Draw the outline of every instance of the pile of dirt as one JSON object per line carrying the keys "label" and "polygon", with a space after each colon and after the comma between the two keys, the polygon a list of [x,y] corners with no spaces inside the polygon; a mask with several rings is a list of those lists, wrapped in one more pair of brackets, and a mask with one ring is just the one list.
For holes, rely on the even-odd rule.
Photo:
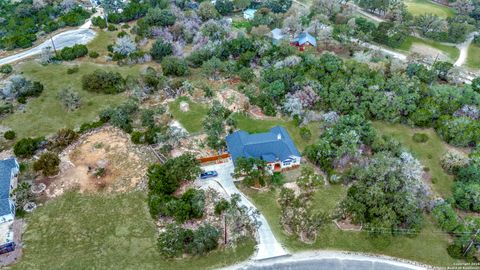
{"label": "pile of dirt", "polygon": [[71,145],[61,153],[60,174],[51,179],[45,179],[43,182],[47,183],[46,196],[53,197],[63,194],[64,191],[74,188],[78,188],[80,192],[93,192],[97,191],[114,192],[121,192],[130,190],[136,187],[145,177],[148,166],[156,161],[155,157],[148,147],[135,145],[131,141],[128,135],[119,129],[111,127],[105,127],[95,131],[82,135],[77,142]]}

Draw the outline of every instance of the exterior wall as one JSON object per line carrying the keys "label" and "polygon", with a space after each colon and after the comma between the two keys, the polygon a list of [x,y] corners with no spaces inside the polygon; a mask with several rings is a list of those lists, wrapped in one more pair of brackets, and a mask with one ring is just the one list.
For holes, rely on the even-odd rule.
{"label": "exterior wall", "polygon": [[2,223],[12,221],[14,220],[14,215],[12,214],[8,214],[6,215],[0,216],[0,223]]}
{"label": "exterior wall", "polygon": [[296,157],[291,157],[292,161],[286,162],[282,161],[267,163],[269,170],[273,172],[275,169],[275,165],[279,164],[281,170],[287,169],[299,166],[301,162],[301,157],[295,156]]}

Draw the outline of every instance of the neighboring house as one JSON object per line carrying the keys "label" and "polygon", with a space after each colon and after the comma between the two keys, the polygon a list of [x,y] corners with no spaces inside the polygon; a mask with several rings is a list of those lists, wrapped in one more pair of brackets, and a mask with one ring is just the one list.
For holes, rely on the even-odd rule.
{"label": "neighboring house", "polygon": [[246,9],[243,13],[243,15],[244,19],[248,20],[252,20],[254,18],[255,12],[258,10],[254,9],[248,8],[250,9]]}
{"label": "neighboring house", "polygon": [[19,165],[15,158],[8,158],[10,159],[0,160],[0,254],[1,254],[15,250],[15,244],[13,240],[13,233],[12,228],[15,215],[15,204],[12,197],[12,191],[17,187],[17,177],[19,170]]}
{"label": "neighboring house", "polygon": [[270,32],[271,34],[272,42],[274,45],[278,45],[279,44],[285,39],[285,35],[283,34],[281,29],[277,28],[275,28]]}
{"label": "neighboring house", "polygon": [[302,51],[307,47],[311,46],[316,47],[317,45],[315,37],[306,32],[301,32],[297,37],[292,40],[290,44],[299,48],[300,51]]}
{"label": "neighboring house", "polygon": [[280,171],[291,168],[298,167],[301,161],[301,157],[286,129],[280,126],[275,126],[265,133],[256,133],[250,134],[244,131],[237,131],[227,136],[226,139],[227,147],[232,159],[235,163],[237,159],[241,157],[248,158],[254,158],[263,160],[267,162],[268,166],[271,171]]}

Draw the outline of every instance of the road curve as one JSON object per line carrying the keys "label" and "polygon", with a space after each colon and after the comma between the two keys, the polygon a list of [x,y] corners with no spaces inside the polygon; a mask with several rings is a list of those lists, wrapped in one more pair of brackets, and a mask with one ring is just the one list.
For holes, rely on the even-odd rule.
{"label": "road curve", "polygon": [[[86,23],[77,29],[63,32],[56,35],[52,38],[56,48],[58,50],[68,46],[72,46],[76,44],[86,44],[90,42],[95,36],[96,32],[90,29],[91,23],[90,19]],[[0,59],[0,65],[12,63],[41,53],[42,49],[48,47],[52,47],[52,41],[49,39],[39,45],[25,51]]]}
{"label": "road curve", "polygon": [[[265,217],[260,213],[257,220],[261,222],[260,226],[257,230],[257,252],[253,259],[257,261],[282,256],[288,255],[288,253],[276,239]],[[218,177],[214,178],[214,181],[218,182],[228,195],[239,194],[241,199],[240,203],[245,206],[252,209],[256,209],[255,205],[248,200],[236,187],[233,180],[232,174],[234,170],[233,163],[230,161],[226,163],[205,166],[201,168],[206,171],[214,170],[218,172]]]}
{"label": "road curve", "polygon": [[361,254],[357,254],[335,251],[313,251],[309,252],[298,253],[287,257],[281,257],[268,260],[242,263],[224,268],[224,270],[348,270],[423,270],[430,268],[430,267],[411,262],[384,256],[376,256]]}

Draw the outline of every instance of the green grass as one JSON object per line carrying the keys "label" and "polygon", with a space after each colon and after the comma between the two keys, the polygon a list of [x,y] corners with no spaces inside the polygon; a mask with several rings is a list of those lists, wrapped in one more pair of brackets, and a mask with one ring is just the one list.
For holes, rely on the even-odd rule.
{"label": "green grass", "polygon": [[118,31],[114,31],[98,30],[96,36],[91,42],[87,44],[89,51],[95,51],[99,53],[101,55],[106,55],[109,53],[107,47],[115,42],[117,35]]}
{"label": "green grass", "polygon": [[[448,150],[447,146],[432,129],[423,129],[411,128],[407,126],[399,124],[390,124],[382,122],[374,122],[373,125],[381,134],[391,135],[396,139],[417,157],[422,164],[430,169],[433,190],[443,197],[447,197],[451,195],[451,191],[453,183],[453,176],[446,174],[440,164],[440,161],[444,153]],[[426,133],[429,138],[427,142],[423,143],[418,143],[413,141],[412,137],[415,132]]]}
{"label": "green grass", "polygon": [[123,269],[208,269],[217,268],[247,259],[254,251],[254,240],[246,241],[235,249],[219,250],[203,256],[187,259],[167,260],[160,256],[156,249],[156,230],[154,222],[148,212],[145,193],[135,192],[113,195],[88,195],[70,192],[45,204],[27,217],[27,228],[24,234],[24,254],[19,263],[15,264],[12,269]]}
{"label": "green grass", "polygon": [[[365,232],[340,231],[332,222],[324,226],[318,236],[315,243],[311,244],[306,244],[298,240],[294,237],[285,234],[279,222],[281,210],[277,203],[276,199],[279,191],[259,192],[246,188],[241,188],[247,196],[251,199],[268,221],[271,228],[279,241],[286,246],[287,249],[294,252],[304,250],[327,249],[382,254],[417,261],[436,266],[450,266],[456,261],[447,254],[446,249],[448,245],[448,236],[438,231],[429,217],[427,217],[423,229],[419,235],[415,236],[393,236],[387,234],[376,237],[372,236]],[[315,196],[315,200],[314,204],[317,210],[331,212],[345,194],[346,188],[342,186],[325,186],[320,189]]]}
{"label": "green grass", "polygon": [[[78,63],[79,69],[77,73],[67,75],[66,71],[70,66],[62,64],[52,64],[43,66],[33,61],[30,61],[20,65],[17,69],[21,72],[28,78],[32,80],[39,81],[44,85],[44,91],[39,97],[28,100],[24,113],[17,112],[8,116],[2,120],[2,124],[12,128],[17,134],[17,138],[32,136],[41,136],[50,134],[55,132],[59,129],[65,127],[73,128],[85,122],[93,121],[100,111],[108,106],[118,104],[125,100],[124,95],[107,95],[91,93],[83,90],[81,87],[81,79],[82,75],[92,72],[97,69],[102,69],[121,72],[123,76],[130,75],[135,75],[139,74],[139,70],[138,66],[129,67],[105,66],[88,63]],[[78,92],[81,97],[81,107],[73,112],[68,112],[57,98],[59,91],[69,87]]]}
{"label": "green grass", "polygon": [[467,61],[466,63],[468,67],[476,69],[480,69],[480,46],[472,43],[469,48],[468,51],[468,56]]}
{"label": "green grass", "polygon": [[410,51],[411,48],[413,44],[418,44],[428,46],[441,51],[447,56],[449,57],[452,62],[454,62],[458,57],[460,53],[459,49],[453,46],[446,45],[439,42],[437,42],[433,40],[420,38],[412,36],[409,36],[398,49],[405,51]]}
{"label": "green grass", "polygon": [[418,16],[427,13],[434,14],[440,17],[446,18],[451,17],[453,17],[455,14],[454,10],[448,7],[438,4],[435,3],[428,0],[405,0],[405,3],[407,7],[407,10],[414,16]]}
{"label": "green grass", "polygon": [[[175,119],[179,121],[186,130],[191,133],[196,133],[202,131],[203,127],[203,121],[208,111],[207,107],[201,104],[193,102],[185,97],[181,97],[174,101],[169,104],[169,109]],[[185,112],[180,110],[180,101],[186,101],[189,105],[189,111]]]}
{"label": "green grass", "polygon": [[300,128],[295,125],[294,121],[286,119],[272,119],[264,120],[254,119],[247,116],[243,114],[236,114],[233,116],[236,121],[238,129],[244,130],[250,133],[254,133],[265,132],[271,128],[278,125],[285,127],[288,131],[294,142],[299,151],[303,151],[306,146],[313,143],[315,139],[319,137],[321,131],[319,123],[310,123],[305,127],[309,128],[312,134],[311,139],[307,141],[301,138],[300,133]]}

